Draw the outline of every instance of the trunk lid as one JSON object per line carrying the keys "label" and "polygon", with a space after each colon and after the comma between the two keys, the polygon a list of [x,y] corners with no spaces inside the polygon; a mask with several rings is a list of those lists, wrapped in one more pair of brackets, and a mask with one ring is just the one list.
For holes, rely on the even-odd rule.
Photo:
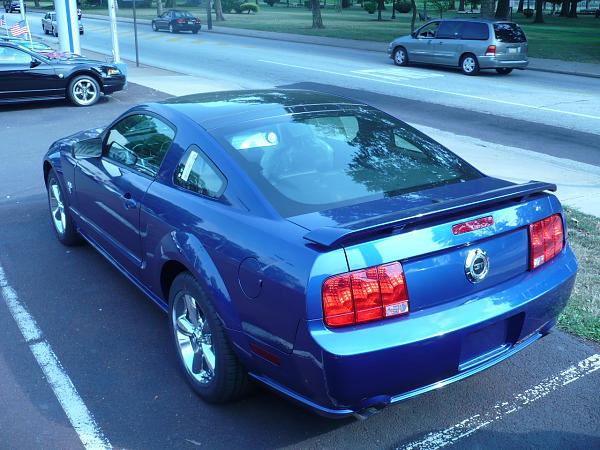
{"label": "trunk lid", "polygon": [[[553,185],[534,182],[518,185],[488,177],[454,185],[450,185],[413,194],[361,205],[355,205],[289,219],[310,229],[305,238],[318,248],[325,250],[342,247],[346,255],[349,271],[357,270],[400,260],[404,269],[412,312],[462,298],[484,290],[527,272],[529,257],[528,224],[555,213],[558,203],[542,191],[556,189]],[[489,271],[483,279],[474,281],[469,279],[469,273],[475,269],[468,264],[469,256],[483,251],[489,264]],[[485,227],[459,234],[454,234],[453,227],[468,221],[491,217],[494,223],[487,222]]]}

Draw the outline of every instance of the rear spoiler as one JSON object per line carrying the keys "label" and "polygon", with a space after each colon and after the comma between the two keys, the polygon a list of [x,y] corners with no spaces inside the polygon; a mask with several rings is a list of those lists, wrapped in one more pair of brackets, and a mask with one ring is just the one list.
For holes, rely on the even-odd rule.
{"label": "rear spoiler", "polygon": [[324,247],[333,248],[349,241],[353,241],[365,235],[401,229],[409,225],[413,225],[434,219],[438,219],[450,215],[469,211],[478,208],[512,200],[522,202],[532,195],[546,191],[554,191],[558,190],[555,184],[533,181],[522,184],[508,186],[437,203],[382,215],[344,224],[340,227],[322,227],[313,230],[304,235],[304,239]]}

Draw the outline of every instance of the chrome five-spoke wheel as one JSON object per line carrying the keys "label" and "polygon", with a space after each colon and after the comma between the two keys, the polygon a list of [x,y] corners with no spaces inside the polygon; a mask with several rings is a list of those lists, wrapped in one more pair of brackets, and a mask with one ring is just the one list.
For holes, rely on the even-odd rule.
{"label": "chrome five-spoke wheel", "polygon": [[49,187],[49,201],[51,216],[56,232],[60,235],[64,235],[66,227],[66,217],[64,204],[62,198],[60,187],[57,180],[52,178]]}
{"label": "chrome five-spoke wheel", "polygon": [[194,297],[188,293],[183,293],[177,297],[172,313],[173,326],[176,331],[176,338],[181,359],[188,373],[198,382],[202,384],[207,384],[211,382],[215,375],[216,358],[215,351],[212,341],[212,333],[206,315]]}

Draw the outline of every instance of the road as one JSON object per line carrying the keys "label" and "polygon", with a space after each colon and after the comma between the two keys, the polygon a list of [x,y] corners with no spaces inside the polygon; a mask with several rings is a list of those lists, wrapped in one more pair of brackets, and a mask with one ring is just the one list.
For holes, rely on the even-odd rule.
{"label": "road", "polygon": [[[205,404],[190,391],[176,365],[165,316],[88,245],[66,250],[55,240],[48,216],[40,165],[42,155],[53,140],[84,128],[103,125],[135,103],[161,100],[165,94],[132,84],[128,90],[103,99],[94,108],[74,108],[62,102],[3,108],[0,129],[0,269],[0,298],[10,292],[30,313],[103,434],[115,448],[141,449],[248,448],[407,448],[434,448],[454,442],[452,448],[518,449],[527,448],[600,448],[600,403],[597,392],[600,379],[600,347],[557,331],[502,364],[466,380],[391,407],[366,421],[323,419],[258,386],[250,396],[233,405],[213,406]],[[393,67],[373,53],[253,40],[221,35],[176,36],[160,33],[152,40],[156,61],[172,66],[185,63],[174,52],[178,47],[197,46],[202,59],[189,62],[189,72],[247,87],[314,87],[364,98],[409,121],[470,136],[564,156],[599,166],[598,128],[587,129],[594,119],[582,119],[580,126],[568,126],[543,109],[524,122],[508,109],[481,113],[479,102],[457,105],[443,95],[414,98],[412,90],[375,81],[324,76],[307,77],[308,73],[255,62],[261,49],[287,63],[300,53],[305,55],[300,63],[315,66],[318,58],[340,54],[325,70],[342,72],[340,60],[358,68],[361,56],[368,60],[359,67]],[[11,449],[78,448],[82,444],[29,349],[36,343],[25,342],[5,302],[0,300],[0,446]],[[524,93],[553,83],[565,98],[571,89],[583,95],[582,85],[595,80],[526,72],[499,79],[496,75],[472,79],[448,71],[414,68],[424,73],[441,74],[445,82],[434,76],[404,83],[422,86],[433,84],[458,91],[470,89],[465,83],[516,83]],[[105,24],[86,20],[85,44],[103,33],[91,29]],[[210,40],[210,45],[196,44],[193,39]],[[126,41],[122,41],[125,56],[131,58]]]}

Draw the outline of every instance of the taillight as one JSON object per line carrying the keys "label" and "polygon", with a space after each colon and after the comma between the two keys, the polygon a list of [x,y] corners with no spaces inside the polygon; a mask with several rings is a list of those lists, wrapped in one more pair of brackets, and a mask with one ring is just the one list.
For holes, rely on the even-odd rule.
{"label": "taillight", "polygon": [[496,45],[489,45],[487,49],[486,48],[485,56],[495,56],[496,54]]}
{"label": "taillight", "polygon": [[331,277],[324,281],[322,292],[322,297],[324,313],[324,320],[327,326],[336,327],[367,322],[384,318],[405,314],[409,312],[408,294],[403,269],[399,262],[392,263],[355,271]]}
{"label": "taillight", "polygon": [[183,19],[177,19],[176,22],[179,23],[184,23],[187,21]]}
{"label": "taillight", "polygon": [[530,269],[532,270],[549,261],[561,251],[564,245],[564,234],[562,218],[560,214],[556,214],[536,222],[529,225],[530,245]]}

